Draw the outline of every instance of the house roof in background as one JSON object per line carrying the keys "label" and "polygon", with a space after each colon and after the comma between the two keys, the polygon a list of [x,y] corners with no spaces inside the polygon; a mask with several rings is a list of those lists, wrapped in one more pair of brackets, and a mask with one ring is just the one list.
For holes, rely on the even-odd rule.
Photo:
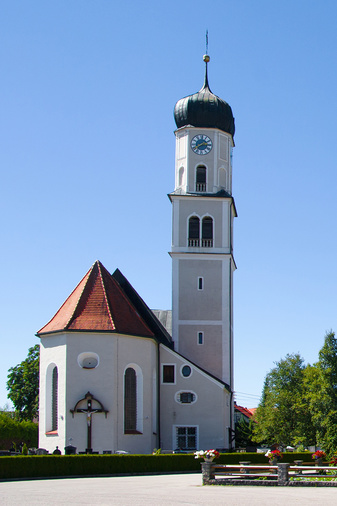
{"label": "house roof in background", "polygon": [[[250,418],[254,415],[253,414],[252,410],[245,407],[240,406],[235,403],[234,406],[235,410],[240,412],[242,414],[248,418]],[[254,410],[257,408],[253,408]]]}

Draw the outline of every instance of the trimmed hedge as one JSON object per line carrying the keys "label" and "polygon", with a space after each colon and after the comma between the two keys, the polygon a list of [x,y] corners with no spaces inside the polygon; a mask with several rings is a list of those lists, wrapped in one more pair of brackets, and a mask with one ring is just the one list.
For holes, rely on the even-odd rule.
{"label": "trimmed hedge", "polygon": [[[40,478],[47,477],[74,476],[89,476],[123,474],[167,473],[174,472],[200,472],[202,459],[195,459],[193,454],[162,454],[160,455],[79,455],[61,456],[53,455],[0,457],[0,479]],[[217,464],[237,464],[242,461],[249,461],[253,464],[269,463],[264,454],[256,453],[229,453],[220,455]],[[307,462],[311,460],[311,453],[290,453],[284,454],[282,461],[291,463],[295,460],[302,460]]]}

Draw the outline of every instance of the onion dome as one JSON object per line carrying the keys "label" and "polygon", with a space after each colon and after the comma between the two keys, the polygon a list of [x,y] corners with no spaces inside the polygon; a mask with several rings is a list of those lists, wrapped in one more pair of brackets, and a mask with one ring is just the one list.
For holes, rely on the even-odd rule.
{"label": "onion dome", "polygon": [[194,94],[181,99],[176,104],[174,110],[174,116],[177,128],[179,128],[190,125],[196,127],[206,127],[217,128],[225,132],[231,134],[234,138],[235,126],[232,110],[229,104],[214,94],[210,90],[208,82],[208,72],[207,65],[211,58],[206,54],[203,58],[206,66],[205,73],[205,79],[204,84],[200,91]]}

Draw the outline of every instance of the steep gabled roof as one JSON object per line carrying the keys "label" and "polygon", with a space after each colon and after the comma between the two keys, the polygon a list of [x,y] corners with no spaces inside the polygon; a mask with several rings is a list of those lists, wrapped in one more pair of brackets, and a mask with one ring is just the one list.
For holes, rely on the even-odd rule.
{"label": "steep gabled roof", "polygon": [[[42,337],[49,333],[65,331],[89,331],[108,332],[154,338],[158,338],[132,302],[120,284],[105,268],[100,262],[96,261],[58,311],[50,321],[38,331],[37,335]],[[140,298],[130,285],[135,294]]]}
{"label": "steep gabled roof", "polygon": [[112,278],[116,281],[132,303],[138,312],[142,317],[148,326],[154,334],[159,342],[169,347],[169,348],[173,348],[173,344],[172,339],[170,335],[166,329],[140,296],[121,272],[117,268],[113,274],[112,273]]}

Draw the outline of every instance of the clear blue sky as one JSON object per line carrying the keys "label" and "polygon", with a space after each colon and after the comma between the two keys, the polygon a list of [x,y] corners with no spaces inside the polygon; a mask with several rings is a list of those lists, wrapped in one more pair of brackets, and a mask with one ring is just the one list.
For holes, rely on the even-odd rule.
{"label": "clear blue sky", "polygon": [[235,386],[238,404],[256,407],[266,373],[288,353],[299,352],[307,362],[315,362],[326,331],[337,328],[336,196],[337,182],[337,65],[337,3],[333,1],[294,0],[178,1],[132,1],[95,0],[17,1],[0,3],[1,78],[0,83],[1,255],[0,327],[2,351],[0,374],[0,407],[6,403],[7,370],[25,358],[29,347],[39,342],[34,333],[50,319],[95,260],[99,259],[111,273],[118,266],[151,308],[171,308],[171,264],[169,254],[171,239],[171,206],[166,194],[174,189],[174,132],[173,107],[178,99],[199,90],[202,85],[205,30],[209,29],[209,78],[212,91],[230,103],[236,120],[233,191],[239,215],[235,222],[234,249],[238,269],[235,273]]}

